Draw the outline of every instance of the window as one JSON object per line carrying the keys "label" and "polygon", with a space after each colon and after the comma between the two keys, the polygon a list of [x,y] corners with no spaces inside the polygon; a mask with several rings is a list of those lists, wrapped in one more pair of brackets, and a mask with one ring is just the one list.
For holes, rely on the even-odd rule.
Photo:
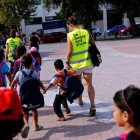
{"label": "window", "polygon": [[99,16],[97,20],[103,20],[103,11],[100,11]]}
{"label": "window", "polygon": [[33,18],[29,20],[25,20],[25,25],[29,25],[40,24],[42,23],[42,17],[36,17],[34,18]]}
{"label": "window", "polygon": [[56,16],[47,16],[49,17],[45,17],[45,21],[58,20],[58,17]]}
{"label": "window", "polygon": [[91,29],[94,30],[98,30],[95,28]]}
{"label": "window", "polygon": [[137,24],[137,27],[140,27],[140,24]]}
{"label": "window", "polygon": [[120,26],[120,28],[125,28],[125,26]]}
{"label": "window", "polygon": [[58,32],[56,32],[52,34],[56,35],[60,35],[59,34]]}
{"label": "window", "polygon": [[49,33],[45,35],[45,37],[52,36],[52,33]]}

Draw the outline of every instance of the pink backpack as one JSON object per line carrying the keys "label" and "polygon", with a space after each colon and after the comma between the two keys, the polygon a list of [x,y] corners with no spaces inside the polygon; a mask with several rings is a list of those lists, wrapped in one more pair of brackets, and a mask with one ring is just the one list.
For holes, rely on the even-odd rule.
{"label": "pink backpack", "polygon": [[2,77],[1,68],[4,63],[5,62],[1,62],[0,65],[0,86],[1,88],[4,84],[3,79],[2,81]]}

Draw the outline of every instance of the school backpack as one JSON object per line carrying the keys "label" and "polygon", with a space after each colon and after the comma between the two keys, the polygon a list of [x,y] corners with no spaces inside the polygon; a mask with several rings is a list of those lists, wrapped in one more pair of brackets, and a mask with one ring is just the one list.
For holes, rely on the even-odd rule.
{"label": "school backpack", "polygon": [[60,87],[66,91],[65,96],[67,100],[71,103],[73,103],[75,99],[77,99],[82,95],[84,88],[82,84],[79,79],[75,76],[71,76],[67,74],[67,70],[65,69],[64,68],[65,75],[57,75],[57,74],[53,77],[63,77],[64,79],[64,88],[60,86]]}
{"label": "school backpack", "polygon": [[31,54],[33,65],[38,73],[40,69],[40,64],[36,62],[35,56],[34,58]]}
{"label": "school backpack", "polygon": [[26,112],[30,110],[31,110],[43,107],[44,105],[44,97],[40,91],[40,89],[38,81],[34,78],[32,77],[33,71],[31,70],[28,76],[27,74],[26,74],[24,70],[21,71],[24,76],[24,80],[20,83],[20,94],[19,94],[22,104],[23,111]]}
{"label": "school backpack", "polygon": [[4,82],[2,78],[2,75],[1,68],[4,63],[5,62],[1,62],[0,65],[0,87],[3,87],[4,86]]}

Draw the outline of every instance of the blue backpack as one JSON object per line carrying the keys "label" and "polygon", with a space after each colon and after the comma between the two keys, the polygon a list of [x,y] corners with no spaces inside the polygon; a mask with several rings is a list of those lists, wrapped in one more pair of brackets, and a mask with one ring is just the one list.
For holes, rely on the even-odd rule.
{"label": "blue backpack", "polygon": [[56,75],[53,77],[63,77],[64,79],[64,88],[60,86],[60,87],[66,91],[65,96],[67,100],[71,103],[73,103],[75,99],[77,99],[82,95],[84,88],[82,84],[79,79],[75,76],[71,76],[67,74],[67,70],[65,69],[64,68],[65,76],[63,75]]}
{"label": "blue backpack", "polygon": [[32,77],[33,71],[31,70],[28,76],[27,74],[26,74],[24,70],[21,71],[24,76],[24,80],[23,80],[21,84],[20,82],[20,97],[22,104],[23,111],[26,112],[30,110],[31,110],[43,107],[44,105],[44,97],[40,91],[40,89],[38,81],[34,78]]}

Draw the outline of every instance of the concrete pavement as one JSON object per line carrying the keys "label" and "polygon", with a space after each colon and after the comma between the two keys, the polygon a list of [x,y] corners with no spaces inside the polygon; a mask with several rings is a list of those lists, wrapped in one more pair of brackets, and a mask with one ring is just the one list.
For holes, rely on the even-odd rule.
{"label": "concrete pavement", "polygon": [[[83,94],[83,98],[84,104],[82,107],[77,105],[76,103],[69,105],[72,111],[73,112],[69,115],[64,114],[67,120],[67,121],[63,122],[59,122],[55,121],[56,116],[53,110],[52,106],[53,102],[57,89],[57,87],[51,89],[44,95],[46,107],[39,109],[39,122],[43,127],[42,131],[36,132],[33,131],[33,119],[31,115],[30,120],[30,125],[31,129],[27,140],[35,139],[42,140],[55,140],[60,139],[67,140],[85,140],[85,139],[89,140],[93,139],[94,140],[104,140],[108,138],[116,136],[122,133],[123,129],[116,126],[112,115],[113,111],[113,102],[112,98],[116,91],[122,89],[131,84],[139,86],[140,80],[140,66],[139,62],[140,54],[140,39],[132,39],[130,40],[104,41],[96,41],[97,46],[101,52],[102,57],[103,61],[99,68],[95,68],[93,72],[93,84],[95,89],[96,95],[96,100],[95,100],[97,111],[97,115],[94,117],[89,117],[88,114],[90,105],[86,88],[85,89]],[[41,74],[41,80],[46,87],[53,76],[56,72],[54,68],[53,63],[55,59],[60,58],[65,62],[66,55],[67,49],[67,43],[54,43],[52,44],[45,44],[40,46],[40,51],[43,58],[43,62]],[[19,136],[14,139],[23,139]],[[85,85],[83,79],[83,83],[85,87]]]}

